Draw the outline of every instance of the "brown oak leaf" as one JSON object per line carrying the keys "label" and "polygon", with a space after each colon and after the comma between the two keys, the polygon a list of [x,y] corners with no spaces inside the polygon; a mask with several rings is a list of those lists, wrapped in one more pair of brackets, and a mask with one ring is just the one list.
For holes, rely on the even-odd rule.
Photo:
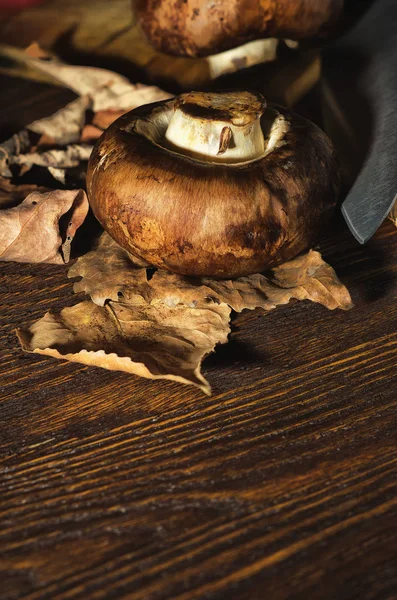
{"label": "brown oak leaf", "polygon": [[[69,261],[71,244],[77,230],[83,222],[88,212],[88,198],[83,190],[56,190],[48,192],[32,192],[17,206],[0,211],[0,260],[20,262],[61,264]],[[67,215],[66,230],[62,231],[62,217]]]}

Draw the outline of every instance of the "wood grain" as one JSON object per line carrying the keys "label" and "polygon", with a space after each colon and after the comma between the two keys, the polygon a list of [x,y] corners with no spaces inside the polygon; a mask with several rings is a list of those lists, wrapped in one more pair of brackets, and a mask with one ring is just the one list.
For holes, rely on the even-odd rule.
{"label": "wood grain", "polygon": [[351,291],[356,307],[350,313],[332,312],[310,303],[295,303],[270,313],[246,312],[235,320],[231,343],[208,359],[204,370],[214,385],[215,395],[209,399],[191,389],[167,382],[152,382],[21,353],[13,329],[50,309],[73,304],[72,283],[66,280],[66,268],[5,264],[1,266],[2,331],[1,386],[1,576],[4,598],[181,598],[393,598],[397,592],[397,571],[395,557],[397,513],[396,390],[396,269],[397,231],[387,222],[367,247],[358,246],[342,226],[324,241],[321,249]]}

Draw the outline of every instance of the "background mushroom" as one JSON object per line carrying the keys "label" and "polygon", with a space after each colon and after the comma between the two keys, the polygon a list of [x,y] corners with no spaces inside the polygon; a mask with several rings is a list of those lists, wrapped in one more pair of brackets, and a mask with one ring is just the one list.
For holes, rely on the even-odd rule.
{"label": "background mushroom", "polygon": [[205,56],[229,49],[255,39],[273,37],[297,40],[326,36],[342,15],[344,0],[267,0],[246,3],[235,0],[185,0],[181,3],[170,0],[133,0],[133,6],[139,23],[151,44],[164,52],[181,56]]}
{"label": "background mushroom", "polygon": [[262,96],[248,92],[203,93],[191,92],[173,99],[143,106],[128,113],[113,123],[98,141],[90,159],[87,182],[90,203],[98,220],[114,239],[128,251],[154,265],[174,272],[197,276],[232,277],[258,272],[287,260],[311,246],[321,226],[335,205],[339,180],[333,148],[327,136],[314,124],[284,109],[267,106]]}

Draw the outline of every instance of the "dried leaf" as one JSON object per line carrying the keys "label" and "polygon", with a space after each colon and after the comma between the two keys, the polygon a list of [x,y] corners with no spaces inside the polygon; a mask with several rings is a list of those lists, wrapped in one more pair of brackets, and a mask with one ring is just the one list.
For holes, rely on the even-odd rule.
{"label": "dried leaf", "polygon": [[[97,127],[98,122],[105,127],[122,114],[143,104],[172,97],[155,86],[146,86],[142,84],[131,84],[127,79],[116,73],[102,69],[66,65],[57,61],[45,61],[30,59],[35,69],[42,70],[82,95],[78,98],[51,116],[33,122],[27,128],[0,145],[0,176],[12,177],[10,166],[20,166],[19,175],[25,174],[34,165],[47,168],[56,180],[65,183],[65,173],[59,170],[70,169],[89,159],[94,142],[102,134],[101,129]],[[87,110],[92,109],[97,112],[94,118],[94,124],[85,123]],[[42,149],[47,145],[62,147],[46,150]]]}
{"label": "dried leaf", "polygon": [[0,176],[9,177],[13,177],[9,169],[9,165],[12,157],[20,154],[29,151],[31,144],[29,134],[26,130],[22,130],[11,137],[11,138],[0,144]]}
{"label": "dried leaf", "polygon": [[[91,138],[85,132],[82,140],[82,134],[85,124],[86,111],[91,108],[97,112],[92,123],[103,130],[117,118],[126,112],[143,104],[169,98],[171,95],[154,86],[148,86],[141,84],[131,84],[126,78],[110,71],[88,67],[78,67],[65,65],[56,61],[46,62],[34,60],[36,68],[44,70],[72,89],[83,95],[79,98],[50,116],[33,122],[27,128],[0,145],[0,175],[11,177],[8,167],[9,164],[28,164],[29,158],[16,160],[15,156],[23,155],[29,152],[32,146],[29,131],[42,136],[38,142],[38,147],[48,144],[64,146],[89,139],[98,139],[97,131],[91,130]],[[33,164],[43,165],[36,160]]]}
{"label": "dried leaf", "polygon": [[[78,142],[85,122],[85,118],[86,110],[90,108],[92,103],[88,97],[84,96],[70,103],[64,108],[47,118],[41,119],[30,124],[27,129],[44,136],[54,144],[59,145],[65,145]],[[42,139],[39,145],[44,144]]]}
{"label": "dried leaf", "polygon": [[[144,286],[147,282],[147,273],[144,267],[149,265],[132,257],[115,242],[108,234],[103,233],[96,249],[79,258],[69,270],[68,277],[82,277],[81,281],[75,284],[74,289],[75,293],[86,292],[97,305],[102,306],[109,300],[117,301],[121,299],[131,302],[135,293],[130,294],[130,288],[134,289],[138,286]],[[139,304],[139,301],[134,303]]]}
{"label": "dried leaf", "polygon": [[92,144],[103,134],[103,130],[99,128],[92,124],[89,124],[84,126],[81,133],[80,142],[83,144]]}
{"label": "dried leaf", "polygon": [[13,45],[8,46],[0,43],[0,73],[9,76],[18,78],[31,80],[31,81],[52,86],[63,87],[57,78],[47,73],[36,66],[44,61],[34,60],[23,51],[14,46],[15,39],[8,42]]}
{"label": "dried leaf", "polygon": [[110,110],[106,110],[98,111],[94,116],[92,123],[100,129],[104,130],[112,124],[116,119],[125,114],[126,110],[117,110],[114,109]]}
{"label": "dried leaf", "polygon": [[32,42],[28,47],[24,49],[24,52],[27,56],[31,58],[42,59],[47,60],[53,58],[53,54],[52,56],[48,51],[43,48],[36,42]]}
{"label": "dried leaf", "polygon": [[[48,167],[48,172],[52,175],[54,179],[65,185],[66,177],[66,171],[63,169],[55,167]],[[30,165],[28,169],[29,171],[30,167]],[[22,168],[25,168],[25,164],[24,167]]]}
{"label": "dried leaf", "polygon": [[287,262],[272,270],[267,277],[261,274],[257,274],[228,281],[220,281],[204,279],[203,283],[212,288],[219,298],[226,302],[237,312],[247,309],[262,308],[269,311],[279,305],[287,304],[291,299],[308,300],[321,304],[331,310],[337,309],[348,310],[353,306],[350,295],[347,289],[339,280],[334,270],[328,264],[324,262],[319,252],[311,251]]}
{"label": "dried leaf", "polygon": [[92,98],[94,112],[110,110],[130,110],[141,105],[172,97],[172,95],[154,86],[148,86],[141,84],[131,84],[128,79],[117,73],[108,70],[92,67],[67,65],[57,61],[43,61],[32,59],[33,66],[54,78],[81,96]]}
{"label": "dried leaf", "polygon": [[72,212],[69,217],[64,237],[64,241],[61,248],[64,262],[68,263],[70,259],[72,243],[79,228],[83,223],[87,215],[89,207],[87,195],[83,190],[79,190],[79,192],[76,196],[72,208]]}
{"label": "dried leaf", "polygon": [[89,158],[92,151],[92,145],[80,144],[72,144],[63,149],[55,149],[42,152],[37,152],[10,157],[9,162],[10,164],[23,165],[30,167],[34,165],[45,167],[53,167],[59,169],[65,169],[78,166],[83,161],[88,161]]}
{"label": "dried leaf", "polygon": [[[88,198],[83,190],[64,191],[56,190],[44,193],[34,192],[28,195],[22,203],[15,207],[0,211],[0,260],[6,261],[61,264],[69,260],[70,247],[77,228],[83,223],[88,211]],[[68,215],[67,228],[66,232],[61,231],[61,219],[62,215]]]}
{"label": "dried leaf", "polygon": [[190,306],[206,298],[213,298],[219,303],[227,303],[236,313],[246,309],[261,308],[268,311],[279,305],[287,304],[291,299],[308,300],[320,303],[332,310],[336,308],[347,310],[352,307],[350,295],[346,288],[338,279],[334,270],[324,261],[319,253],[312,250],[272,270],[268,276],[256,274],[231,280],[218,280],[207,278],[191,278],[174,274],[161,270],[156,270],[148,282],[146,270],[140,267],[141,263],[117,245],[107,234],[103,234],[97,249],[78,259],[69,271],[69,277],[83,277],[74,285],[75,292],[86,292],[96,304],[102,305],[109,300],[115,301],[122,296],[123,301],[138,303],[151,303],[161,300],[169,306],[183,303]]}
{"label": "dried leaf", "polygon": [[229,330],[230,309],[226,304],[220,305],[212,302],[190,309],[183,305],[172,308],[165,306],[135,306],[111,301],[101,308],[89,300],[75,306],[63,309],[59,315],[48,313],[28,330],[19,330],[18,336],[24,350],[112,370],[119,370],[151,379],[163,378],[197,386],[205,393],[210,394],[210,385],[201,374],[200,369],[203,358],[212,351],[217,343],[226,343]]}
{"label": "dried leaf", "polygon": [[231,309],[238,311],[259,307],[269,310],[294,298],[319,302],[331,309],[338,307],[347,311],[352,305],[348,291],[338,280],[332,268],[324,262],[318,252],[311,251],[273,270],[268,277],[259,274],[228,281],[189,278],[139,266],[136,260],[119,247],[107,234],[103,234],[97,249],[78,259],[69,271],[69,277],[83,277],[74,287],[76,292],[85,292],[91,296],[91,300],[63,310],[59,315],[48,313],[30,328],[19,332],[19,338],[25,350],[114,370],[120,370],[150,378],[164,378],[196,385],[206,393],[210,392],[209,383],[201,376],[200,368],[203,358],[212,351],[217,343],[226,343],[228,334]]}
{"label": "dried leaf", "polygon": [[96,112],[92,123],[102,129],[107,128],[113,121],[126,112],[143,104],[169,98],[171,95],[154,86],[148,86],[141,84],[131,84],[127,79],[116,73],[91,67],[82,67],[66,65],[55,61],[42,63],[40,60],[36,66],[57,77],[63,83],[81,95],[80,97],[50,117],[36,121],[29,125],[28,129],[34,132],[39,133],[54,141],[57,145],[65,145],[78,142],[85,124],[86,111],[91,108]]}

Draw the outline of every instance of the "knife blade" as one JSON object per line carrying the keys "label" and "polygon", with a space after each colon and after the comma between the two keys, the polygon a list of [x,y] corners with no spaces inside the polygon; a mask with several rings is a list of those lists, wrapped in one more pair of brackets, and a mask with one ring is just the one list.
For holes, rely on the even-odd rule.
{"label": "knife blade", "polygon": [[342,205],[342,213],[350,230],[360,243],[366,243],[384,221],[397,199],[397,0],[376,0],[349,31],[330,46],[324,50],[323,63],[324,74],[323,83],[324,115],[325,127],[339,152],[342,164],[342,176],[351,187]]}

